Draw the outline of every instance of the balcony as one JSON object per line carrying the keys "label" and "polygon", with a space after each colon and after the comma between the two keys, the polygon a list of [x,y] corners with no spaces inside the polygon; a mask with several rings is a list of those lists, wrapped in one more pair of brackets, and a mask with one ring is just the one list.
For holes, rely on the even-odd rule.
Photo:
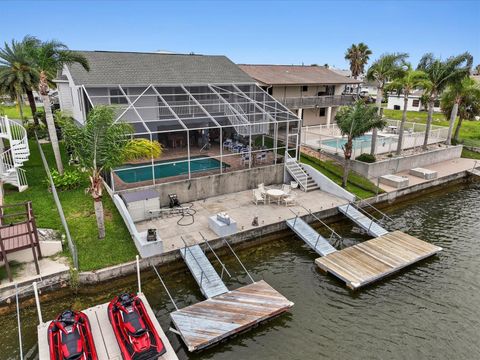
{"label": "balcony", "polygon": [[295,110],[301,108],[330,107],[335,106],[352,105],[355,101],[355,95],[327,95],[325,96],[320,96],[298,97],[292,97],[280,100],[288,109]]}

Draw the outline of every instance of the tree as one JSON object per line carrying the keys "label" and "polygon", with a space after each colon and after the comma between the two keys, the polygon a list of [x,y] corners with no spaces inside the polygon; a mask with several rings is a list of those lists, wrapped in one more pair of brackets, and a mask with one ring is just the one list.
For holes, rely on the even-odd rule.
{"label": "tree", "polygon": [[16,100],[20,111],[20,115],[23,121],[22,97],[23,93],[27,94],[31,110],[34,117],[34,122],[38,125],[38,120],[35,114],[36,108],[32,89],[38,84],[38,73],[32,65],[29,55],[29,47],[31,38],[27,36],[20,42],[12,40],[10,44],[4,42],[4,46],[0,51],[0,92],[7,94],[11,97]]}
{"label": "tree", "polygon": [[[456,144],[459,140],[459,133],[463,120],[474,120],[476,116],[480,116],[480,84],[471,78],[466,76],[461,82],[452,84],[446,88],[441,97],[441,107],[446,117],[453,118],[459,117],[453,138]],[[446,143],[450,143],[449,138]],[[451,135],[451,131],[449,131],[449,135]]]}
{"label": "tree", "polygon": [[[377,87],[376,105],[378,114],[382,116],[382,104],[384,87],[389,80],[399,77],[403,71],[403,67],[408,54],[404,53],[395,53],[391,54],[387,53],[380,56],[368,69],[366,77],[368,81],[375,81]],[[375,127],[373,130],[371,144],[371,154],[375,155],[377,136],[377,130]]]}
{"label": "tree", "polygon": [[[473,61],[473,57],[467,52],[444,60],[434,57],[432,53],[428,53],[423,56],[420,61],[417,70],[423,71],[427,74],[428,78],[425,88],[429,96],[428,108],[428,112],[423,149],[427,150],[428,142],[433,116],[434,105],[435,101],[445,88],[449,85],[460,81],[465,77],[469,75]],[[450,135],[453,124],[450,120]]]}
{"label": "tree", "polygon": [[345,160],[343,177],[342,182],[342,187],[346,187],[350,168],[350,160],[352,155],[353,143],[354,139],[363,135],[367,132],[373,129],[383,128],[386,124],[386,122],[377,111],[375,107],[370,106],[362,101],[357,101],[353,106],[341,107],[338,111],[336,117],[337,124],[343,136],[347,136],[347,142],[342,146]]}
{"label": "tree", "polygon": [[364,73],[365,67],[368,62],[369,58],[372,53],[368,46],[362,42],[356,44],[352,44],[347,50],[345,54],[345,60],[349,61],[350,65],[350,70],[352,75],[355,80],[359,75]]}
{"label": "tree", "polygon": [[[133,130],[130,124],[123,122],[114,123],[115,115],[114,108],[103,106],[98,106],[90,111],[84,126],[77,126],[73,119],[65,117],[61,113],[56,118],[61,124],[66,144],[72,151],[74,156],[78,159],[80,167],[86,169],[89,173],[90,185],[87,190],[93,198],[98,230],[100,239],[105,238],[104,214],[102,200],[103,186],[101,172],[110,171],[123,163],[133,154],[137,159],[142,151],[141,143],[146,144],[143,148],[143,157],[151,156],[158,157],[162,151],[157,141],[152,146],[152,142],[144,140],[129,140]],[[133,147],[132,142],[139,142]]]}
{"label": "tree", "polygon": [[398,155],[400,155],[402,150],[404,130],[405,124],[407,117],[408,102],[409,96],[414,89],[422,88],[426,84],[427,76],[424,72],[420,71],[413,70],[410,64],[408,64],[405,70],[401,74],[385,87],[386,91],[390,91],[394,90],[398,92],[398,94],[402,93],[404,102],[402,118],[400,125],[398,141],[396,153]]}
{"label": "tree", "polygon": [[82,55],[76,52],[69,50],[65,44],[54,40],[43,42],[35,38],[31,38],[30,47],[30,55],[35,67],[39,74],[39,82],[38,89],[43,101],[44,109],[48,131],[53,150],[58,171],[63,175],[63,168],[57,134],[49,96],[49,84],[56,76],[58,71],[62,69],[64,65],[78,64],[89,72],[89,65],[87,59]]}

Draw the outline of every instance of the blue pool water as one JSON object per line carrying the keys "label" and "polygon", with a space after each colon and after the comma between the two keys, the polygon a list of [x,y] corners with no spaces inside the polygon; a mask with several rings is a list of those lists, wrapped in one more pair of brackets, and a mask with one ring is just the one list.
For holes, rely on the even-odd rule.
{"label": "blue pool water", "polygon": [[[364,135],[356,138],[353,142],[353,149],[369,149],[371,145],[371,141],[372,135]],[[337,139],[330,139],[321,141],[321,145],[330,147],[335,148],[341,149],[346,142],[346,138]],[[378,136],[377,143],[382,144],[389,145],[394,139],[387,137]]]}
{"label": "blue pool water", "polygon": [[[125,165],[115,170],[115,172],[123,182],[129,183],[152,180],[152,168],[150,163],[142,163],[144,164]],[[180,158],[178,159],[174,159],[156,162],[154,164],[154,173],[156,179],[188,174],[188,163],[187,158]],[[220,161],[208,156],[197,156],[191,157],[190,168],[191,173],[216,169],[220,169]],[[229,167],[229,164],[223,163],[223,168]]]}

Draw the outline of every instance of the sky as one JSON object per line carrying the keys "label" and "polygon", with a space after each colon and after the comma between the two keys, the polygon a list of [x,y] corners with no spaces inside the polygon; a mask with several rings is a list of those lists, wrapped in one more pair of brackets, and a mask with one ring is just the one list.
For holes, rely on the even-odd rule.
{"label": "sky", "polygon": [[[349,68],[343,57],[347,48],[353,43],[365,42],[373,52],[372,60],[386,52],[407,52],[414,67],[424,53],[431,52],[443,58],[468,51],[474,56],[474,64],[480,63],[480,0],[462,1],[302,1],[128,1],[10,1],[0,0],[0,44],[30,34],[42,39],[58,39],[74,50],[156,51],[163,50],[180,53],[217,54],[227,55],[235,63],[282,64],[327,64],[339,68]],[[47,18],[41,15],[46,11],[50,14]]]}

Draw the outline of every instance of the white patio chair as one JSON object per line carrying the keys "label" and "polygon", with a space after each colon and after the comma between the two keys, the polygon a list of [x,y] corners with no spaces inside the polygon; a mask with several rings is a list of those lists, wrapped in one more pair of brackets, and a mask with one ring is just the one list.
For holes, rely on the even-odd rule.
{"label": "white patio chair", "polygon": [[259,189],[253,189],[253,201],[257,206],[259,202],[265,204],[265,198],[262,194]]}
{"label": "white patio chair", "polygon": [[258,190],[260,190],[261,194],[264,196],[266,196],[266,190],[263,183],[262,183],[258,185]]}
{"label": "white patio chair", "polygon": [[292,193],[285,197],[283,197],[282,201],[285,205],[286,206],[295,205],[296,201],[296,197],[295,193]]}
{"label": "white patio chair", "polygon": [[287,197],[291,192],[291,186],[286,184],[282,184],[282,190],[285,194]]}

